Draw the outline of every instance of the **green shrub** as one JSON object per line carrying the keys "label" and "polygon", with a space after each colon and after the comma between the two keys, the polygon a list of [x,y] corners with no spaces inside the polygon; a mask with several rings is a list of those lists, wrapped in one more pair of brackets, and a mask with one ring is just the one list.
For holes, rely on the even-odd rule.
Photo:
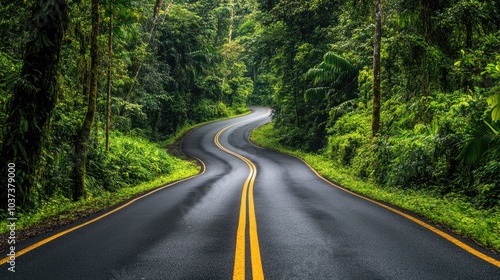
{"label": "green shrub", "polygon": [[330,136],[328,139],[328,152],[331,158],[337,162],[343,165],[350,166],[353,159],[356,155],[358,150],[368,138],[358,132],[355,132],[347,134],[338,136]]}
{"label": "green shrub", "polygon": [[167,174],[171,171],[172,158],[165,150],[143,139],[135,137],[117,136],[111,138],[111,144],[109,153],[105,153],[102,148],[96,148],[92,149],[88,157],[87,178],[87,186],[90,193],[99,193],[103,191],[114,191],[118,189],[139,184],[143,182],[152,180],[158,176]]}
{"label": "green shrub", "polygon": [[489,207],[500,206],[500,161],[496,160],[490,160],[484,165],[478,168],[473,172],[475,179],[475,188],[477,192],[477,196],[475,199],[476,203],[480,204],[481,206],[491,208]]}
{"label": "green shrub", "polygon": [[193,109],[192,113],[195,123],[205,122],[211,120],[223,117],[227,117],[235,114],[231,107],[227,107],[223,102],[217,102],[206,99],[201,99]]}
{"label": "green shrub", "polygon": [[326,152],[328,157],[332,158],[338,163],[349,166],[357,153],[356,150],[369,140],[370,127],[370,117],[367,110],[360,110],[345,114],[339,118],[327,129],[328,135],[328,140]]}
{"label": "green shrub", "polygon": [[395,137],[391,139],[391,153],[393,157],[389,166],[388,179],[387,183],[391,186],[396,186],[404,188],[415,187],[424,187],[432,181],[433,168],[434,168],[433,162],[434,144],[432,140],[432,137],[420,135],[409,135],[404,133],[399,137]]}

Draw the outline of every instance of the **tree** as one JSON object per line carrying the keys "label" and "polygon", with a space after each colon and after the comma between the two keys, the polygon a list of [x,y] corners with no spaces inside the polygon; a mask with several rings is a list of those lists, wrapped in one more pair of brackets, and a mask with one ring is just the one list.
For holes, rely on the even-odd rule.
{"label": "tree", "polygon": [[[7,163],[14,163],[16,167],[16,186],[20,189],[16,196],[19,200],[19,207],[33,207],[34,199],[32,195],[36,188],[38,167],[49,120],[57,101],[57,75],[63,38],[68,25],[68,5],[66,0],[51,1],[45,0],[37,1],[33,8],[31,18],[27,25],[27,30],[29,37],[26,48],[20,77],[16,84],[14,94],[9,103],[4,136],[0,153],[0,170],[2,178],[7,175]],[[7,202],[7,191],[3,190],[0,193],[0,204],[4,206]],[[2,179],[2,188],[6,187],[6,183]]]}
{"label": "tree", "polygon": [[91,52],[90,83],[87,113],[86,114],[83,124],[77,135],[75,146],[74,165],[72,173],[73,184],[73,198],[75,201],[81,198],[86,198],[87,195],[85,187],[86,162],[88,150],[88,147],[96,110],[99,60],[98,53],[99,15],[99,0],[92,0],[92,30],[90,40],[91,47],[90,52]]}
{"label": "tree", "polygon": [[381,5],[381,0],[375,0],[375,29],[374,42],[373,65],[373,87],[372,122],[372,137],[376,137],[380,130],[380,90],[381,76],[380,72],[381,42],[381,35],[382,31],[381,20],[382,16]]}
{"label": "tree", "polygon": [[106,107],[106,141],[105,139],[106,145],[106,151],[109,151],[109,136],[110,130],[111,108],[111,80],[112,58],[113,34],[113,0],[109,0],[109,12],[110,14],[108,30],[108,60],[107,83]]}

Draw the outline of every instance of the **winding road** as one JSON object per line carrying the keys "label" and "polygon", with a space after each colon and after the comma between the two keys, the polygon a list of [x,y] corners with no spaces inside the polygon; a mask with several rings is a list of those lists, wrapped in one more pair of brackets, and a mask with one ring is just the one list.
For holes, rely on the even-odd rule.
{"label": "winding road", "polygon": [[270,120],[268,109],[255,107],[250,115],[204,125],[191,132],[183,141],[183,150],[203,162],[204,172],[195,177],[163,188],[133,201],[129,204],[105,214],[19,244],[16,249],[24,255],[17,255],[15,273],[9,271],[4,259],[0,267],[0,279],[62,279],[287,279],[500,279],[500,266],[499,257],[399,210],[353,194],[324,180],[305,164],[296,158],[255,146],[248,139],[250,131]]}

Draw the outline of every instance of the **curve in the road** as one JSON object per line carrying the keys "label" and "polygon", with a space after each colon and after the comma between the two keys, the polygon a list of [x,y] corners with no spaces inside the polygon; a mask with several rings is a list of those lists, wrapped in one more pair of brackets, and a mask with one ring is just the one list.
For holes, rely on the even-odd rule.
{"label": "curve in the road", "polygon": [[330,182],[295,158],[273,151],[252,146],[248,140],[249,132],[270,120],[268,109],[255,107],[252,115],[207,125],[193,131],[183,142],[182,149],[199,160],[204,167],[202,176],[171,184],[148,193],[94,219],[45,239],[43,235],[20,245],[21,253],[31,252],[21,257],[15,275],[0,269],[0,279],[142,279],[264,279],[283,279],[500,279],[500,264],[495,255],[442,230],[438,230],[420,219],[397,208],[354,193]]}
{"label": "curve in the road", "polygon": [[[222,150],[242,160],[248,165],[250,172],[246,180],[243,188],[237,233],[233,279],[245,279],[245,246],[247,207],[247,200],[248,202],[249,228],[252,273],[252,278],[258,280],[264,279],[260,250],[257,231],[257,224],[255,216],[253,189],[257,171],[256,167],[249,159],[226,148],[220,144],[219,139],[220,135],[228,129],[239,124],[263,117],[259,116],[247,120],[230,125],[220,130],[216,135],[214,139],[215,144]],[[95,218],[48,237],[19,251],[15,255],[16,259],[23,255],[56,239],[76,230],[100,220],[132,204],[137,201],[154,193],[187,180],[203,175],[206,170],[206,165],[204,161],[193,155],[189,155],[198,161],[202,165],[202,169],[199,174],[172,183],[153,190],[134,199]],[[0,260],[0,266],[7,263],[11,257],[6,257]],[[194,129],[184,136],[185,139]]]}
{"label": "curve in the road", "polygon": [[[142,195],[131,200],[126,203],[103,214],[95,218],[81,224],[75,226],[46,238],[17,252],[16,251],[15,257],[16,259],[25,254],[56,239],[78,229],[82,228],[118,211],[119,211],[137,201],[154,193],[182,182],[202,175],[206,172],[206,164],[200,159],[192,155],[189,155],[196,159],[202,166],[202,170],[197,174],[181,180],[171,183],[148,192]],[[6,257],[0,260],[0,266],[7,263],[10,259],[10,257]],[[184,136],[183,140],[194,130],[192,130]]]}
{"label": "curve in the road", "polygon": [[233,275],[233,279],[245,279],[245,255],[246,234],[247,200],[248,195],[249,236],[250,242],[250,251],[252,270],[252,279],[260,280],[264,279],[259,243],[258,239],[257,224],[255,214],[254,197],[253,192],[257,169],[254,163],[247,158],[226,148],[219,142],[219,138],[222,133],[228,129],[239,124],[260,118],[262,117],[258,117],[247,120],[234,124],[228,126],[219,131],[216,135],[214,139],[215,144],[222,150],[242,160],[248,165],[250,172],[244,184],[242,193],[236,241],[236,248]]}

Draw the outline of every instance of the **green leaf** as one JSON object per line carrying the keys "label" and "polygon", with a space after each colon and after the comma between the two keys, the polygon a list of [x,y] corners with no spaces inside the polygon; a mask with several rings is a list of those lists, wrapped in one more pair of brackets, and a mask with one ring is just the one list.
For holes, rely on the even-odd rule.
{"label": "green leaf", "polygon": [[500,136],[497,129],[493,128],[492,124],[485,122],[477,126],[472,129],[467,136],[466,141],[458,157],[468,164],[473,164],[479,162],[483,158],[486,153],[497,153],[498,146],[494,144],[500,140]]}
{"label": "green leaf", "polygon": [[492,108],[491,116],[493,121],[495,121],[500,120],[500,92],[498,93],[496,93],[489,97],[487,100],[488,105]]}
{"label": "green leaf", "polygon": [[492,120],[495,121],[500,120],[500,104],[496,104],[498,105],[494,107],[491,113]]}
{"label": "green leaf", "polygon": [[309,69],[305,76],[307,80],[312,78],[314,87],[305,91],[305,100],[318,99],[329,97],[333,94],[347,90],[355,90],[357,83],[358,70],[348,61],[332,52],[327,52],[323,57],[323,62],[314,68]]}

